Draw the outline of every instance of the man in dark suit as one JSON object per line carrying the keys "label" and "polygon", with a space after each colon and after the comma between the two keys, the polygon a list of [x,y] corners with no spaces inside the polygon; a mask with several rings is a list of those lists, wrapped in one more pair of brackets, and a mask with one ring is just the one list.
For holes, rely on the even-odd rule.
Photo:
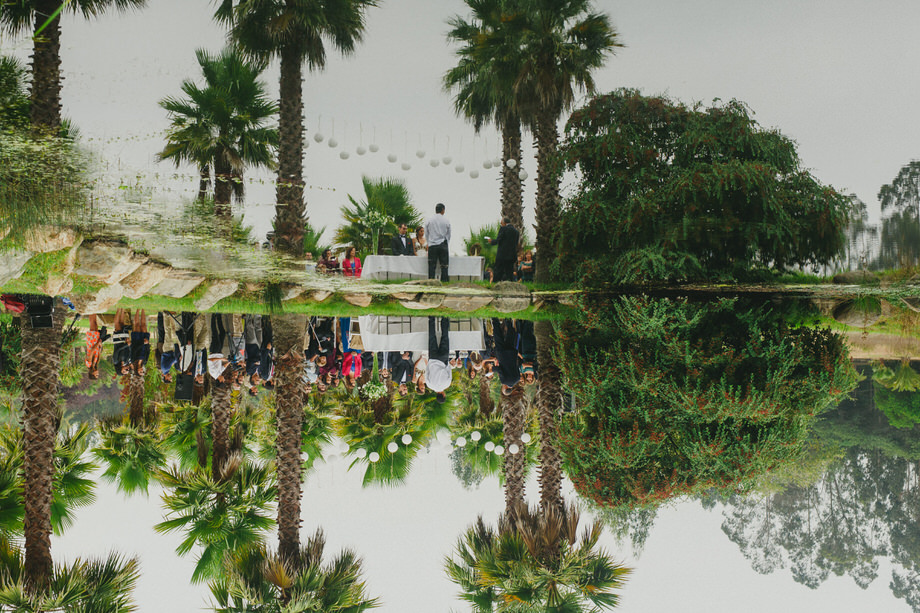
{"label": "man in dark suit", "polygon": [[517,258],[518,246],[520,234],[516,228],[510,224],[510,219],[506,217],[501,220],[501,226],[496,239],[490,240],[490,244],[494,243],[498,246],[494,270],[494,281],[512,281],[514,268]]}
{"label": "man in dark suit", "polygon": [[391,245],[391,251],[392,255],[416,255],[413,242],[407,235],[407,224],[401,224],[398,230],[398,234],[392,238]]}

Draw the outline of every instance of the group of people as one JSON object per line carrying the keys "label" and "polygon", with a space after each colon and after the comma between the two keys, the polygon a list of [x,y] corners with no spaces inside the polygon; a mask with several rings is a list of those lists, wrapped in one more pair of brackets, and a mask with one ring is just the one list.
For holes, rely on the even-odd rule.
{"label": "group of people", "polygon": [[512,224],[508,216],[501,219],[499,231],[495,239],[487,239],[489,243],[497,245],[497,250],[495,264],[493,269],[487,269],[485,273],[485,280],[496,282],[503,281],[533,281],[534,271],[534,265],[533,254],[531,250],[522,251],[519,249],[520,233]]}
{"label": "group of people", "polygon": [[[147,329],[147,316],[143,309],[136,310],[133,317],[129,311],[119,308],[112,319],[107,322],[102,315],[89,314],[89,327],[86,333],[86,349],[84,361],[90,379],[98,379],[103,343],[111,339],[113,348],[111,358],[117,375],[126,375],[133,372],[138,375],[145,375],[150,353],[150,334]],[[109,331],[108,325],[112,325],[112,332]]]}

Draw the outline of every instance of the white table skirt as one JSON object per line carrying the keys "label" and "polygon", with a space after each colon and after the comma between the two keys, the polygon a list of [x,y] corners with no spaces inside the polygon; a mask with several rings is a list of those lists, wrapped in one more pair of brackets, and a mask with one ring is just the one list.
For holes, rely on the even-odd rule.
{"label": "white table skirt", "polygon": [[[374,280],[409,278],[428,278],[428,256],[399,256],[373,255],[368,257],[363,261],[362,278]],[[483,261],[482,256],[456,256],[450,255],[448,265],[448,276],[452,278],[457,277],[473,280],[478,280],[482,279]]]}
{"label": "white table skirt", "polygon": [[[360,316],[359,318],[361,340],[366,351],[427,351],[429,346],[428,341],[428,317]],[[452,320],[449,344],[450,351],[460,350],[471,351],[484,351],[482,323],[481,319],[467,318],[458,320]]]}

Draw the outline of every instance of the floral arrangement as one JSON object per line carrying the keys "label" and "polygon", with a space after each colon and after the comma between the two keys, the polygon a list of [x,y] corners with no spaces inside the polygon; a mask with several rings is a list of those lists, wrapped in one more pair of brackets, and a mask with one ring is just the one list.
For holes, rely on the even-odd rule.
{"label": "floral arrangement", "polygon": [[373,401],[381,398],[386,395],[386,386],[382,383],[372,381],[365,384],[359,388],[359,392],[362,397],[370,401]]}

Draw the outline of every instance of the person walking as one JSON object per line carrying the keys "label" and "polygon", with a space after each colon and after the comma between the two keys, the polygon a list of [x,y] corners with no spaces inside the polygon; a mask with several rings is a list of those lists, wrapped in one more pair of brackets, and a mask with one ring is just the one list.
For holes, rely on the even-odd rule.
{"label": "person walking", "polygon": [[520,234],[516,228],[512,226],[508,217],[503,217],[500,223],[500,228],[496,240],[489,239],[489,244],[497,244],[497,251],[494,269],[494,281],[511,281],[516,263]]}
{"label": "person walking", "polygon": [[440,280],[446,283],[448,279],[449,251],[449,243],[451,236],[451,224],[444,214],[446,206],[442,203],[438,203],[435,208],[435,214],[425,224],[425,233],[428,243],[428,265],[429,279],[437,278],[437,270],[440,265]]}

